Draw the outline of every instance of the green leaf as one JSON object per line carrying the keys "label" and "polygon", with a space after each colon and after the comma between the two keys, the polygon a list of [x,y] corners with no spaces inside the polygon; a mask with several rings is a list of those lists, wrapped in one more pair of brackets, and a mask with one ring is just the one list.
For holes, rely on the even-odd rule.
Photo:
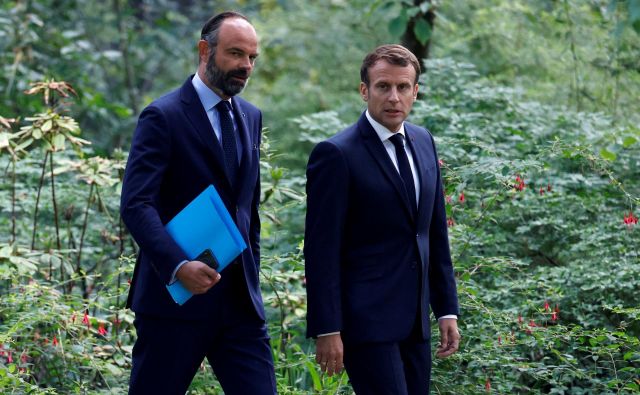
{"label": "green leaf", "polygon": [[50,120],[45,121],[41,128],[43,132],[47,132],[52,129],[53,124],[52,120],[48,119]]}
{"label": "green leaf", "polygon": [[427,22],[424,18],[419,18],[416,22],[414,26],[414,32],[416,37],[421,44],[424,46],[429,39],[431,35],[431,28]]}
{"label": "green leaf", "polygon": [[600,150],[600,155],[603,159],[611,161],[615,161],[617,156],[616,155],[616,154],[610,151],[605,148],[604,148]]}
{"label": "green leaf", "polygon": [[40,139],[42,136],[42,131],[38,128],[34,128],[31,135],[35,139]]}
{"label": "green leaf", "polygon": [[501,173],[503,176],[507,176],[509,173],[509,168],[508,166],[504,166],[501,171]]}
{"label": "green leaf", "polygon": [[63,134],[58,134],[54,136],[52,140],[52,144],[55,150],[61,150],[65,148],[65,138]]}
{"label": "green leaf", "polygon": [[401,35],[405,32],[408,21],[407,15],[402,14],[390,21],[388,28],[391,35],[392,35],[397,37]]}
{"label": "green leaf", "polygon": [[630,137],[625,138],[623,142],[623,146],[624,148],[628,148],[629,147],[637,142],[637,139],[633,137],[629,136]]}

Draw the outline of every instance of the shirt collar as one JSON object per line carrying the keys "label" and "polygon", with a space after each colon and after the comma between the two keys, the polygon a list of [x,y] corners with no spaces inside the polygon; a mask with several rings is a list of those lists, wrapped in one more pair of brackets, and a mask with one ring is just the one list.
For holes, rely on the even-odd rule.
{"label": "shirt collar", "polygon": [[[192,79],[193,88],[194,87],[203,106],[207,111],[215,107],[222,99],[212,90],[204,83],[197,72]],[[228,101],[231,103],[231,100]]]}
{"label": "shirt collar", "polygon": [[384,126],[372,118],[367,109],[365,114],[369,122],[382,142],[386,141],[394,135],[398,133],[405,137],[404,122],[401,125],[398,131],[394,133]]}

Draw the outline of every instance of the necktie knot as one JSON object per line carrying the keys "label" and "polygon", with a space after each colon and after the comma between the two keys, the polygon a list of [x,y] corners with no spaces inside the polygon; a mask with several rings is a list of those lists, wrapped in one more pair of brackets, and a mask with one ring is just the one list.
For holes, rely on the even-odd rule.
{"label": "necktie knot", "polygon": [[222,111],[231,111],[231,105],[229,101],[225,100],[221,100],[214,106],[219,112]]}
{"label": "necktie knot", "polygon": [[404,149],[404,142],[403,135],[399,133],[395,133],[394,135],[389,138],[389,139],[392,143],[396,149]]}

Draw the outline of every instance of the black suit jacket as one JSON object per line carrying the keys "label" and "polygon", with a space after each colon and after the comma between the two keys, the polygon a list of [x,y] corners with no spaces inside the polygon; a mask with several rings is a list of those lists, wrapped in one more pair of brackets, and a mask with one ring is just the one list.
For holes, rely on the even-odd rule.
{"label": "black suit jacket", "polygon": [[414,217],[398,173],[377,134],[363,114],[357,123],[316,146],[310,156],[307,171],[307,210],[305,242],[306,278],[308,299],[307,336],[314,337],[319,334],[341,331],[343,338],[349,342],[399,341],[409,336],[420,302],[422,314],[423,338],[429,338],[428,308],[429,304],[437,317],[448,314],[458,314],[457,294],[449,248],[443,191],[433,137],[424,129],[405,121],[405,132],[419,174],[420,184],[418,211]]}
{"label": "black suit jacket", "polygon": [[129,295],[128,304],[135,312],[184,319],[202,319],[210,316],[211,308],[217,303],[233,303],[233,300],[223,300],[215,286],[204,295],[196,295],[182,306],[177,306],[166,289],[176,265],[188,258],[164,229],[165,224],[210,184],[214,185],[237,225],[248,247],[240,256],[248,289],[257,314],[264,320],[264,312],[258,282],[260,226],[258,212],[260,194],[259,179],[259,151],[262,116],[258,109],[243,99],[236,97],[232,99],[234,115],[242,143],[242,153],[237,187],[233,190],[226,175],[222,148],[215,134],[189,77],[182,87],[154,101],[141,112],[133,140],[124,179],[121,200],[121,213],[123,220],[140,248]]}

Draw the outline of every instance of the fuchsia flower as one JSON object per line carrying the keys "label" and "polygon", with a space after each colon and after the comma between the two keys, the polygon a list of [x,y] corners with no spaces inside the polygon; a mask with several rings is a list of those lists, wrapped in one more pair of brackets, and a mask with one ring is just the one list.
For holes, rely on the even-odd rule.
{"label": "fuchsia flower", "polygon": [[91,322],[90,324],[89,316],[87,311],[85,311],[82,321],[82,323],[88,327],[89,329],[91,326]]}
{"label": "fuchsia flower", "polygon": [[486,392],[490,392],[491,390],[491,383],[489,378],[487,378],[485,384],[485,390]]}
{"label": "fuchsia flower", "polygon": [[502,339],[500,335],[498,335],[498,344],[501,345],[502,343]]}
{"label": "fuchsia flower", "polygon": [[547,186],[547,192],[551,192],[552,191],[552,187],[549,183]]}
{"label": "fuchsia flower", "polygon": [[461,192],[458,199],[460,203],[464,204],[465,200],[465,197],[464,192]]}
{"label": "fuchsia flower", "polygon": [[517,191],[523,191],[525,187],[526,183],[525,185],[524,179],[521,178],[520,175],[517,175],[515,180],[516,184],[515,186],[514,186]]}
{"label": "fuchsia flower", "polygon": [[455,226],[455,222],[453,218],[451,217],[447,219],[447,226],[450,227],[451,227]]}
{"label": "fuchsia flower", "polygon": [[7,363],[13,363],[13,360],[12,353],[10,350],[8,353],[7,359]]}
{"label": "fuchsia flower", "polygon": [[446,204],[447,203],[449,204],[452,203],[452,197],[449,195],[445,195]]}
{"label": "fuchsia flower", "polygon": [[55,348],[59,343],[56,336],[54,335],[52,343]]}
{"label": "fuchsia flower", "polygon": [[539,193],[541,196],[544,195],[545,191],[543,187],[540,187],[539,192]]}
{"label": "fuchsia flower", "polygon": [[531,327],[535,327],[537,326],[534,320],[530,320],[529,324],[527,324]]}
{"label": "fuchsia flower", "polygon": [[547,311],[551,310],[550,309],[550,306],[548,301],[545,300],[544,306],[544,310]]}
{"label": "fuchsia flower", "polygon": [[26,351],[26,350],[22,352],[24,353],[22,353],[20,358],[22,363],[27,363],[28,357],[28,356],[26,352]]}
{"label": "fuchsia flower", "polygon": [[628,217],[626,214],[624,217],[623,223],[629,227],[630,229],[633,225],[637,225],[638,221],[638,217],[635,217],[633,213],[633,212],[630,211]]}
{"label": "fuchsia flower", "polygon": [[518,315],[518,323],[521,324],[523,323],[523,317],[520,315]]}
{"label": "fuchsia flower", "polygon": [[555,312],[552,312],[551,319],[553,322],[557,321],[557,312],[553,311]]}
{"label": "fuchsia flower", "polygon": [[444,164],[444,161],[441,159],[440,160],[439,158],[438,163],[441,168]]}
{"label": "fuchsia flower", "polygon": [[98,333],[103,336],[104,336],[108,333],[107,332],[105,328],[104,323],[99,323]]}

